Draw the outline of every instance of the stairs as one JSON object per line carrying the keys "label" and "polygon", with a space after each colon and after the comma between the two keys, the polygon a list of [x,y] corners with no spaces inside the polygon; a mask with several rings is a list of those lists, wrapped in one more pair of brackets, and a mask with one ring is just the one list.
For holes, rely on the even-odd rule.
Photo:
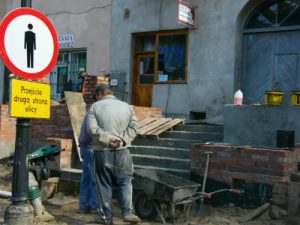
{"label": "stairs", "polygon": [[[189,178],[190,172],[190,150],[193,144],[196,144],[208,142],[223,142],[223,126],[203,124],[178,124],[170,131],[166,131],[160,134],[158,138],[153,136],[139,136],[135,139],[130,148],[135,169],[159,169],[182,177]],[[70,181],[80,181],[81,173],[81,164],[79,163],[75,168],[63,169],[61,176],[62,179]]]}
{"label": "stairs", "polygon": [[175,174],[182,177],[189,177],[190,173],[190,150],[193,144],[196,144],[208,142],[223,142],[223,127],[221,126],[204,124],[188,124],[180,125],[182,124],[174,126],[172,130],[161,133],[158,138],[147,136],[138,136],[134,141],[130,149],[135,167],[137,169],[158,169]]}

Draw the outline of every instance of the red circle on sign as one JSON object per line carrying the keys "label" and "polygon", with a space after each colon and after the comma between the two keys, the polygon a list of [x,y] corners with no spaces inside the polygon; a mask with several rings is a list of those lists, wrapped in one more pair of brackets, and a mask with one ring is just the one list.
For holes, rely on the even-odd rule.
{"label": "red circle on sign", "polygon": [[[59,52],[59,47],[57,35],[55,30],[52,24],[47,17],[40,12],[34,9],[25,7],[23,8],[19,8],[14,10],[7,14],[1,23],[0,28],[0,54],[4,63],[8,68],[11,72],[23,78],[32,80],[36,80],[41,78],[49,74],[55,65],[56,64]],[[51,59],[46,67],[41,70],[37,72],[27,72],[23,70],[13,63],[11,59],[7,53],[7,50],[5,44],[5,37],[6,31],[11,22],[18,17],[24,15],[29,15],[35,17],[39,19],[46,25],[50,32],[52,37],[53,43],[53,53]]]}

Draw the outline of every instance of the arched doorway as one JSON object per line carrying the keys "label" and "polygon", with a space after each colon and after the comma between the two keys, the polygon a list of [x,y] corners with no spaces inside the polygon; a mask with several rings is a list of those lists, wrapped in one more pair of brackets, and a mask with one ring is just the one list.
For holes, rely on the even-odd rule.
{"label": "arched doorway", "polygon": [[299,1],[293,0],[274,0],[272,1],[266,1],[257,6],[250,14],[247,18],[243,26],[242,49],[242,64],[240,80],[240,87],[244,94],[244,100],[246,104],[260,103],[264,103],[264,95],[265,91],[274,90],[282,91],[285,93],[284,104],[288,104],[290,91],[300,90],[300,5]]}

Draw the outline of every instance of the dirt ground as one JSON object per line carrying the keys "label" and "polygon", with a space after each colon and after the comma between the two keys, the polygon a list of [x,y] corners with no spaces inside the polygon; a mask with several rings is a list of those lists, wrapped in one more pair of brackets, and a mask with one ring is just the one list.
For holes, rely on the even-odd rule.
{"label": "dirt ground", "polygon": [[[268,217],[268,211],[255,220],[244,223],[239,223],[237,219],[252,211],[232,206],[222,207],[217,208],[215,207],[205,206],[200,215],[198,212],[199,207],[196,203],[191,211],[189,221],[184,223],[178,220],[177,224],[196,225],[196,224],[215,225],[237,225],[241,224],[248,225],[278,225],[291,224],[284,221],[272,220]],[[48,223],[34,221],[34,225],[92,225],[95,215],[93,214],[82,214],[78,212],[78,200],[77,202],[66,205],[60,207],[45,203],[46,208],[56,219]],[[0,190],[5,191],[11,191],[12,166],[8,166],[4,163],[0,163]],[[0,224],[4,224],[4,213],[6,208],[11,204],[10,200],[0,198]],[[114,205],[114,224],[119,225],[129,224],[123,222],[120,218],[120,211],[116,202]],[[142,225],[157,224],[163,224],[157,218],[157,221],[143,221],[138,224]],[[78,196],[72,196],[72,198],[78,199]],[[173,224],[168,221],[167,224]],[[59,196],[62,196],[61,192]]]}

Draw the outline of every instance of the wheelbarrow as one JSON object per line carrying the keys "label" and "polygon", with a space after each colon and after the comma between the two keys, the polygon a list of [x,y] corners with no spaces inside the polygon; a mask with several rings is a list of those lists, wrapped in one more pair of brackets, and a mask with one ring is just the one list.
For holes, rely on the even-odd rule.
{"label": "wheelbarrow", "polygon": [[238,194],[242,193],[235,189],[223,189],[211,193],[197,192],[202,184],[200,184],[189,180],[160,170],[156,170],[136,169],[134,173],[133,187],[136,195],[134,199],[134,207],[137,214],[141,219],[151,220],[155,219],[158,215],[163,223],[166,223],[164,216],[160,209],[160,205],[164,204],[168,205],[170,209],[170,213],[173,224],[176,224],[176,205],[183,205],[185,213],[185,221],[188,221],[191,206],[194,201],[205,198],[211,198],[213,194],[228,191]]}

